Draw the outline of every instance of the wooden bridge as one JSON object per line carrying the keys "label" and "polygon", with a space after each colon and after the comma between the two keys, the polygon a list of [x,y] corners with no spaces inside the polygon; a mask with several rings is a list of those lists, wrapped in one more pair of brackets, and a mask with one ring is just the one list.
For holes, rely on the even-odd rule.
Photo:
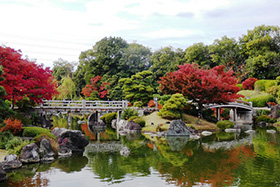
{"label": "wooden bridge", "polygon": [[84,113],[82,112],[106,111],[122,111],[122,110],[127,108],[128,106],[128,101],[96,101],[76,100],[42,100],[44,101],[40,105],[35,107],[35,110],[39,113],[46,113],[65,112],[69,113],[78,112]]}

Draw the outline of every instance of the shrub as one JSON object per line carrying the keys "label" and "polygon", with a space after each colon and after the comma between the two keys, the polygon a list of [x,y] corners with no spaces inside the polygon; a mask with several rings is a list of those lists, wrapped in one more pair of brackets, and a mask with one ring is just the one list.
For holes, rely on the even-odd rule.
{"label": "shrub", "polygon": [[42,139],[48,139],[49,141],[54,140],[52,141],[57,141],[56,135],[55,137],[51,132],[44,132],[38,135],[33,138],[33,142],[34,140],[36,144],[37,142],[37,144],[41,142]]}
{"label": "shrub", "polygon": [[182,117],[183,109],[183,107],[187,105],[187,103],[185,97],[181,94],[173,94],[169,100],[165,102],[164,106],[160,110],[158,113],[158,115],[164,117],[162,118],[171,119],[178,119]]}
{"label": "shrub", "polygon": [[266,107],[268,102],[276,102],[276,98],[269,94],[264,92],[260,92],[248,90],[244,90],[237,93],[245,96],[245,99],[242,99],[249,102],[251,101],[252,102],[254,107]]}
{"label": "shrub", "polygon": [[8,150],[8,154],[15,154],[19,156],[21,153],[22,148],[27,145],[31,143],[29,140],[24,140],[24,142],[21,138],[15,137],[17,138],[14,138],[8,142],[7,142],[6,146],[6,150]]}
{"label": "shrub", "polygon": [[226,120],[222,120],[224,121],[220,121],[216,123],[217,127],[223,130],[229,128],[233,128],[234,127],[234,123],[230,121]]}
{"label": "shrub", "polygon": [[254,90],[254,86],[255,82],[259,79],[255,78],[249,78],[245,80],[242,84],[242,88],[245,90]]}
{"label": "shrub", "polygon": [[23,131],[22,136],[27,137],[36,137],[38,135],[49,132],[51,131],[48,129],[43,128],[39,127],[23,127]]}
{"label": "shrub", "polygon": [[16,119],[13,119],[9,118],[5,120],[4,121],[4,122],[6,125],[0,129],[0,132],[7,131],[9,131],[15,135],[17,135],[21,133],[22,129],[22,124],[20,120]]}
{"label": "shrub", "polygon": [[5,149],[5,144],[6,146],[7,142],[14,138],[13,134],[9,131],[2,131],[4,132],[0,132],[0,149]]}
{"label": "shrub", "polygon": [[155,103],[154,100],[150,100],[148,103],[148,106],[151,107],[155,107]]}
{"label": "shrub", "polygon": [[279,87],[280,86],[273,86],[267,89],[267,93],[275,97],[278,97]]}
{"label": "shrub", "polygon": [[145,120],[140,117],[136,116],[133,116],[129,118],[128,121],[133,121],[138,124],[142,127],[144,127],[146,124]]}
{"label": "shrub", "polygon": [[114,112],[112,113],[108,113],[103,115],[100,119],[104,121],[106,124],[107,125],[111,125],[112,120],[115,119],[116,119],[117,116],[115,115],[118,114]]}
{"label": "shrub", "polygon": [[132,116],[139,116],[139,115],[138,111],[128,108],[128,109],[123,110],[121,117],[123,119],[127,120],[128,119]]}
{"label": "shrub", "polygon": [[278,120],[272,118],[267,115],[261,115],[257,117],[256,122],[257,123],[263,122],[270,123],[274,123]]}
{"label": "shrub", "polygon": [[270,110],[262,109],[258,110],[257,110],[256,114],[257,112],[257,116],[265,115],[269,115],[270,114]]}
{"label": "shrub", "polygon": [[268,89],[269,88],[273,86],[276,86],[277,84],[277,80],[258,80],[256,81],[254,86],[256,91],[267,91]]}
{"label": "shrub", "polygon": [[143,105],[142,101],[136,101],[138,102],[134,102],[133,106],[136,107],[142,107]]}

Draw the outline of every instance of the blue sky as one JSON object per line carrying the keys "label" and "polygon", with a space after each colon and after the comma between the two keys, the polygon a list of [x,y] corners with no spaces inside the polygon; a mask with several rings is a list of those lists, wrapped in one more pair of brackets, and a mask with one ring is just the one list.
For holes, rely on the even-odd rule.
{"label": "blue sky", "polygon": [[36,59],[38,64],[43,64],[51,67],[53,62],[59,58],[72,62],[77,62],[80,52],[92,48],[98,40],[110,36],[121,37],[129,43],[136,42],[150,48],[154,51],[162,47],[171,46],[175,48],[180,48],[184,50],[195,43],[203,42],[205,44],[209,45],[213,43],[215,39],[219,39],[225,35],[237,39],[255,27],[263,24],[278,26],[280,25],[280,13],[279,15],[280,4],[280,0],[0,0],[0,16],[1,20],[0,31],[0,44],[21,50],[24,56],[26,55],[30,59]]}

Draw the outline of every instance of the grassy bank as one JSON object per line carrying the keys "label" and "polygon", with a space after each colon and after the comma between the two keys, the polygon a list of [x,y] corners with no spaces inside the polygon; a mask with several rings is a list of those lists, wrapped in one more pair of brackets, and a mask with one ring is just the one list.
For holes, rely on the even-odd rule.
{"label": "grassy bank", "polygon": [[[171,120],[168,120],[164,119],[157,115],[157,112],[155,112],[151,114],[143,117],[143,118],[146,122],[146,126],[142,128],[142,131],[145,131],[156,132],[156,129],[158,125],[161,125],[161,129],[163,130],[167,130],[169,128]],[[197,119],[198,119],[197,117],[185,114],[183,114],[182,120],[188,125],[190,125],[194,127],[195,129],[200,130],[217,130],[216,124],[208,122],[208,121],[201,119],[199,123],[200,124],[196,124]],[[152,122],[155,125],[151,125]]]}

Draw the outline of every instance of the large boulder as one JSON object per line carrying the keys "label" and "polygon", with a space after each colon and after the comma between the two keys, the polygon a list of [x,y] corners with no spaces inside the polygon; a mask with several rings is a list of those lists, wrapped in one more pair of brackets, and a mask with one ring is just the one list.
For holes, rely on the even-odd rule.
{"label": "large boulder", "polygon": [[34,143],[30,143],[32,144],[29,144],[23,147],[22,150],[21,154],[19,158],[19,160],[23,163],[33,163],[40,162],[39,150],[38,146]]}
{"label": "large boulder", "polygon": [[59,157],[68,157],[72,155],[72,150],[63,145],[59,147],[58,154]]}
{"label": "large boulder", "polygon": [[5,156],[4,160],[1,164],[3,169],[6,170],[18,169],[18,168],[22,167],[22,163],[17,159],[17,155],[13,154],[11,154],[6,156]]}
{"label": "large boulder", "polygon": [[54,151],[51,145],[50,141],[44,138],[45,139],[42,139],[40,143],[40,147],[39,151],[41,156],[41,161],[46,162],[50,162],[54,161]]}
{"label": "large boulder", "polygon": [[4,171],[2,167],[0,167],[0,182],[6,181],[7,179],[7,175],[5,171]]}
{"label": "large boulder", "polygon": [[129,121],[126,125],[127,126],[122,126],[119,130],[120,132],[129,133],[136,133],[141,131],[141,126],[133,121]]}
{"label": "large boulder", "polygon": [[189,136],[191,134],[186,125],[182,120],[173,120],[170,125],[169,129],[167,131],[167,136],[171,135],[180,136]]}
{"label": "large boulder", "polygon": [[88,140],[82,132],[78,130],[71,130],[63,128],[60,128],[56,127],[50,132],[53,134],[59,139],[63,139],[62,140],[66,138],[68,139],[68,142],[66,146],[68,148],[73,152],[83,152],[85,147],[86,146],[90,143],[89,142]]}
{"label": "large boulder", "polygon": [[279,116],[280,105],[274,105],[276,106],[272,106],[271,109],[271,117],[274,117],[272,118],[277,119]]}

